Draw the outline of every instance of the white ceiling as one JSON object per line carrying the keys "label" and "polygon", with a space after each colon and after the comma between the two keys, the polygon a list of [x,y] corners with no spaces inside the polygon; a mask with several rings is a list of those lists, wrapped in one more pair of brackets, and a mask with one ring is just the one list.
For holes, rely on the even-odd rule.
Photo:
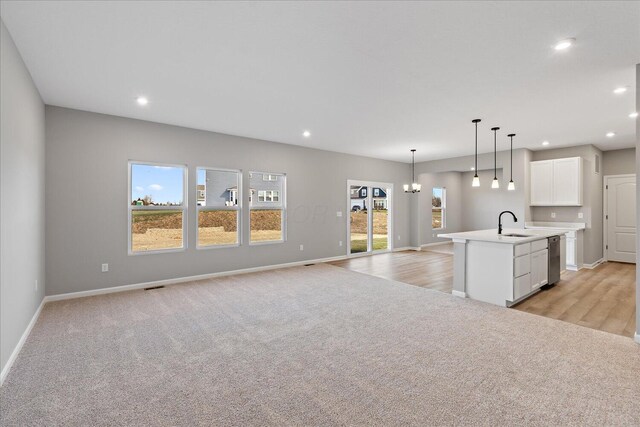
{"label": "white ceiling", "polygon": [[[516,132],[514,148],[541,149],[543,139],[552,142],[548,148],[592,143],[603,149],[630,147],[635,143],[635,121],[627,116],[635,106],[635,64],[640,62],[640,2],[227,2],[2,2],[0,12],[47,104],[393,160],[410,161],[409,148],[417,148],[417,161],[473,154],[473,118],[480,118],[480,153],[494,149],[490,126],[500,126],[499,149],[508,149],[506,133]],[[575,36],[577,45],[560,53],[551,48],[557,40]],[[140,93],[149,97],[150,104],[142,109],[133,100]],[[616,86],[631,86],[623,96],[611,93]],[[313,133],[307,140],[300,135],[307,128]],[[609,130],[618,133],[612,140],[604,136]]]}

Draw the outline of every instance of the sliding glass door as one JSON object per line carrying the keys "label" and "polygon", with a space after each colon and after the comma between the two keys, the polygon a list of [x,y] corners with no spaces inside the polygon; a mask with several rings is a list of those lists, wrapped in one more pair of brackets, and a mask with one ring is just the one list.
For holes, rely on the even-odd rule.
{"label": "sliding glass door", "polygon": [[392,184],[354,181],[349,181],[348,189],[349,197],[349,207],[350,211],[348,227],[349,242],[348,249],[350,254],[358,254],[389,250],[391,239],[391,202]]}

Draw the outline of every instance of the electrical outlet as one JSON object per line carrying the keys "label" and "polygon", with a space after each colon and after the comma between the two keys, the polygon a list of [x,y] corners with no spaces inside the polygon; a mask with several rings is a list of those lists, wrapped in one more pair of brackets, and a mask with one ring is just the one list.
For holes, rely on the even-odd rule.
{"label": "electrical outlet", "polygon": [[337,217],[342,217],[342,211],[337,211],[336,214]]}
{"label": "electrical outlet", "polygon": [[556,213],[554,212],[551,213],[551,218],[556,218]]}
{"label": "electrical outlet", "polygon": [[107,272],[109,271],[109,267],[108,263],[103,263],[101,267],[101,271],[103,272]]}
{"label": "electrical outlet", "polygon": [[343,245],[343,241],[339,241],[339,246],[342,247]]}
{"label": "electrical outlet", "polygon": [[301,243],[300,247],[300,251],[303,251],[304,249],[304,247]]}
{"label": "electrical outlet", "polygon": [[578,214],[578,218],[582,219],[584,216],[582,212],[579,212]]}

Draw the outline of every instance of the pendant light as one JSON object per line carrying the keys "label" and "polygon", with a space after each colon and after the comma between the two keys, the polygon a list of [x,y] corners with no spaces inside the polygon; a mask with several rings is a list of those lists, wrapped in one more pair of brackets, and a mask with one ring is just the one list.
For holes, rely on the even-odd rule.
{"label": "pendant light", "polygon": [[510,180],[508,184],[507,190],[512,191],[516,190],[515,189],[515,185],[513,181],[513,137],[517,134],[509,134],[508,136],[510,139]]}
{"label": "pendant light", "polygon": [[494,127],[490,129],[495,132],[494,133],[494,178],[492,182],[491,188],[494,189],[499,189],[499,182],[497,178],[497,131],[501,128],[497,127]]}
{"label": "pendant light", "polygon": [[482,120],[480,119],[475,119],[471,122],[475,124],[475,169],[474,167],[475,173],[472,183],[472,187],[478,187],[480,186],[480,182],[477,171],[478,171],[477,157],[478,155],[478,144],[477,133],[478,123]]}
{"label": "pendant light", "polygon": [[415,153],[416,149],[411,149],[412,155],[412,180],[411,189],[410,189],[408,184],[404,184],[403,187],[405,193],[413,193],[420,192],[421,190],[421,184],[417,183],[415,180]]}

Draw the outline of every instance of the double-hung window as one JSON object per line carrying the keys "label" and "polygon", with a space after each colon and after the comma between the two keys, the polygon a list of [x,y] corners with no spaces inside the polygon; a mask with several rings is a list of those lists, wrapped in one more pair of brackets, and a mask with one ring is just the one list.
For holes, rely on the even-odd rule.
{"label": "double-hung window", "polygon": [[[286,238],[286,205],[285,201],[286,197],[286,175],[275,173],[250,172],[250,190],[252,194],[250,198],[250,243],[283,242]],[[266,175],[270,178],[267,180],[263,179]]]}
{"label": "double-hung window", "polygon": [[154,164],[130,161],[129,166],[129,205],[128,210],[129,238],[128,253],[133,254],[181,250],[186,247],[186,214],[187,204],[184,197],[186,193],[187,177],[187,166],[177,165]]}
{"label": "double-hung window", "polygon": [[432,191],[432,229],[444,229],[446,225],[446,189],[444,188],[434,187]]}
{"label": "double-hung window", "polygon": [[198,188],[202,188],[204,192],[204,202],[197,207],[198,226],[197,233],[197,248],[211,247],[232,246],[239,246],[240,238],[241,172],[237,170],[232,170],[201,168],[197,168],[197,180]]}

